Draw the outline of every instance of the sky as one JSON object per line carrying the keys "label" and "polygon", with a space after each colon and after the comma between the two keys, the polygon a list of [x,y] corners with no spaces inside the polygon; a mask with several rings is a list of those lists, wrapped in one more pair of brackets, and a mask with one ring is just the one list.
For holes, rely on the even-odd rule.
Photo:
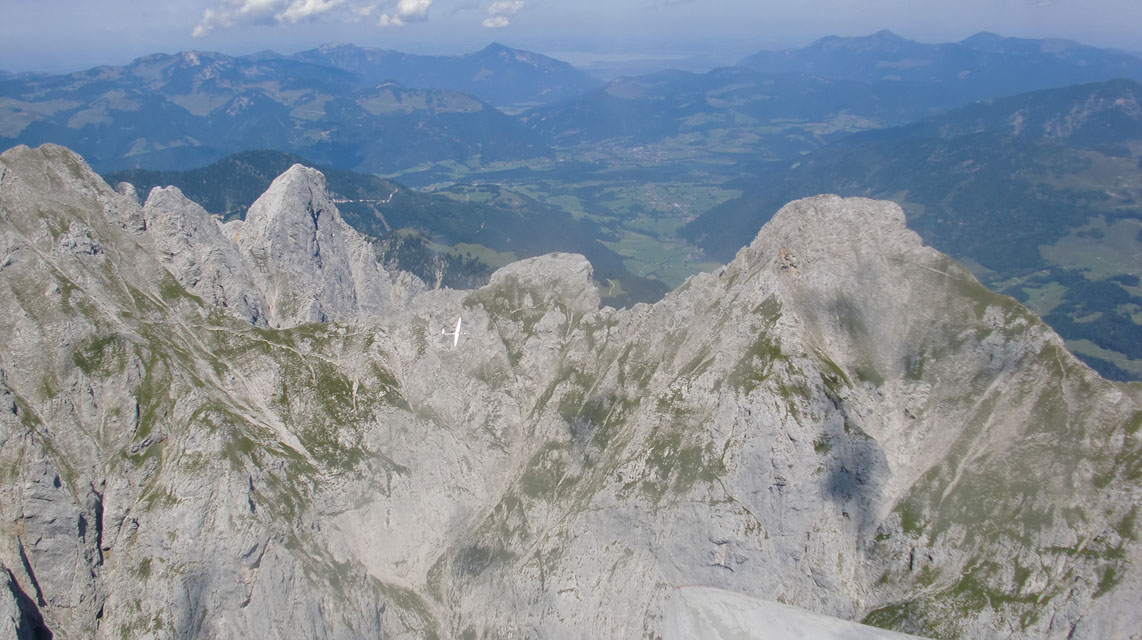
{"label": "sky", "polygon": [[904,37],[924,42],[952,42],[984,30],[1008,36],[1069,38],[1090,45],[1142,52],[1142,0],[283,0],[0,0],[0,70],[66,72],[104,64],[119,65],[149,53],[203,50],[239,55],[267,49],[287,54],[325,44],[351,44],[429,54],[456,54],[474,51],[494,41],[587,65],[595,58],[699,59],[710,64],[728,64],[759,50],[802,46],[826,35],[858,36],[887,28]]}

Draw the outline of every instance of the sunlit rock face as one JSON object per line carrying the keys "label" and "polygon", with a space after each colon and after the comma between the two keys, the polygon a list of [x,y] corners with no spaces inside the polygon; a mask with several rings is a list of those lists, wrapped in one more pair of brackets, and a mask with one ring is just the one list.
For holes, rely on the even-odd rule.
{"label": "sunlit rock face", "polygon": [[789,605],[747,597],[737,593],[708,587],[680,586],[675,589],[666,605],[665,640],[917,640],[918,636],[894,632],[809,612]]}
{"label": "sunlit rock face", "polygon": [[176,187],[153,188],[143,207],[143,216],[148,237],[153,241],[156,256],[186,291],[200,297],[211,306],[228,310],[256,325],[263,326],[267,323],[268,306],[263,294],[254,284],[251,274],[241,256],[238,246],[217,221],[200,206],[186,198]]}
{"label": "sunlit rock face", "polygon": [[921,244],[894,203],[823,196],[790,203],[724,269],[694,277],[658,304],[601,309],[588,261],[559,253],[505,266],[482,289],[425,291],[419,281],[378,268],[369,243],[341,221],[318,172],[297,165],[278,178],[241,224],[221,225],[174,190],[156,189],[143,205],[105,185],[74,153],[49,145],[0,155],[0,314],[0,559],[12,598],[0,597],[0,621],[23,635],[44,627],[59,637],[662,637],[674,587],[697,584],[924,636],[954,638],[1127,638],[1141,626],[1137,531],[1142,389],[1102,380],[1071,356],[1054,333],[1015,301],[989,292],[952,260]]}
{"label": "sunlit rock face", "polygon": [[395,290],[390,277],[379,265],[371,246],[342,219],[326,190],[324,175],[313,169],[296,164],[274,181],[266,192],[251,206],[244,222],[235,232],[235,240],[255,282],[267,298],[271,324],[277,328],[313,322],[345,321],[360,315],[374,315],[402,301],[408,292]]}

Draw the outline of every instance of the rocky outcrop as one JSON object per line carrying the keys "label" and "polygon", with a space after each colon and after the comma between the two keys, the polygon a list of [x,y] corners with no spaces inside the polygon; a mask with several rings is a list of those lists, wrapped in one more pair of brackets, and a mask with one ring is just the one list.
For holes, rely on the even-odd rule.
{"label": "rocky outcrop", "polygon": [[[724,269],[695,277],[656,305],[601,309],[587,261],[560,253],[507,266],[479,290],[409,292],[379,269],[329,204],[317,173],[297,166],[278,179],[240,227],[221,227],[164,190],[147,199],[144,233],[124,222],[140,211],[62,148],[9,150],[0,161],[0,295],[13,302],[0,316],[0,469],[0,562],[59,637],[486,637],[661,636],[673,587],[696,583],[833,616],[940,638],[1129,638],[1142,624],[1135,604],[1142,589],[1137,525],[1142,387],[1104,381],[1070,355],[1054,333],[1014,300],[988,292],[954,261],[922,245],[893,203],[825,196],[790,203]],[[247,282],[265,301],[266,329],[233,310]],[[458,342],[449,335],[459,315],[464,323]]]}
{"label": "rocky outcrop", "polygon": [[0,564],[0,616],[0,632],[7,638],[18,640],[40,640],[53,637],[52,631],[45,626],[35,602],[24,592],[12,571]]}
{"label": "rocky outcrop", "polygon": [[267,305],[263,295],[254,284],[235,242],[223,232],[221,225],[200,206],[186,198],[176,187],[153,188],[143,207],[145,225],[159,259],[186,291],[201,297],[212,306],[228,310],[256,325],[264,326],[267,321]]}
{"label": "rocky outcrop", "polygon": [[394,286],[389,276],[378,263],[371,245],[343,221],[326,190],[324,176],[314,169],[294,165],[272,183],[269,189],[250,208],[243,224],[233,234],[254,280],[267,299],[271,325],[279,327],[311,322],[345,321],[362,314],[373,315],[403,304],[409,296],[424,288],[413,285],[411,289]]}

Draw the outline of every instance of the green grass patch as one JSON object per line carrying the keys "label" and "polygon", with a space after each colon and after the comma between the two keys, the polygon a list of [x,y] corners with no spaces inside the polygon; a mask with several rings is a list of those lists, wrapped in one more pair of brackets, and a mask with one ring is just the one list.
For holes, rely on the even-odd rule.
{"label": "green grass patch", "polygon": [[1128,218],[1108,222],[1105,217],[1099,216],[1090,220],[1086,225],[1075,229],[1055,244],[1041,247],[1040,252],[1047,262],[1061,267],[1078,269],[1103,277],[1138,272],[1139,256],[1142,252],[1142,219]]}
{"label": "green grass patch", "polygon": [[93,336],[84,341],[81,345],[72,352],[73,363],[87,376],[107,377],[124,370],[126,361],[126,342],[118,333],[99,336]]}
{"label": "green grass patch", "polygon": [[478,244],[464,243],[459,243],[447,249],[451,254],[460,257],[470,257],[498,269],[519,260],[517,254],[510,252],[502,252],[491,249]]}
{"label": "green grass patch", "polygon": [[561,445],[553,442],[547,444],[533,456],[519,481],[520,488],[524,495],[532,499],[540,499],[550,502],[554,502],[574,488],[578,480],[576,476],[570,474],[568,461]]}

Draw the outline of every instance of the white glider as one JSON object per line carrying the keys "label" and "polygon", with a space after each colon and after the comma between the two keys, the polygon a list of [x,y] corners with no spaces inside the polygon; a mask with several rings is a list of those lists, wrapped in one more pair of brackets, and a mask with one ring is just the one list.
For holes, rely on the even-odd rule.
{"label": "white glider", "polygon": [[462,318],[458,317],[454,332],[448,332],[446,329],[442,329],[442,335],[449,335],[453,336],[453,346],[457,347],[459,338],[462,333],[461,330]]}

